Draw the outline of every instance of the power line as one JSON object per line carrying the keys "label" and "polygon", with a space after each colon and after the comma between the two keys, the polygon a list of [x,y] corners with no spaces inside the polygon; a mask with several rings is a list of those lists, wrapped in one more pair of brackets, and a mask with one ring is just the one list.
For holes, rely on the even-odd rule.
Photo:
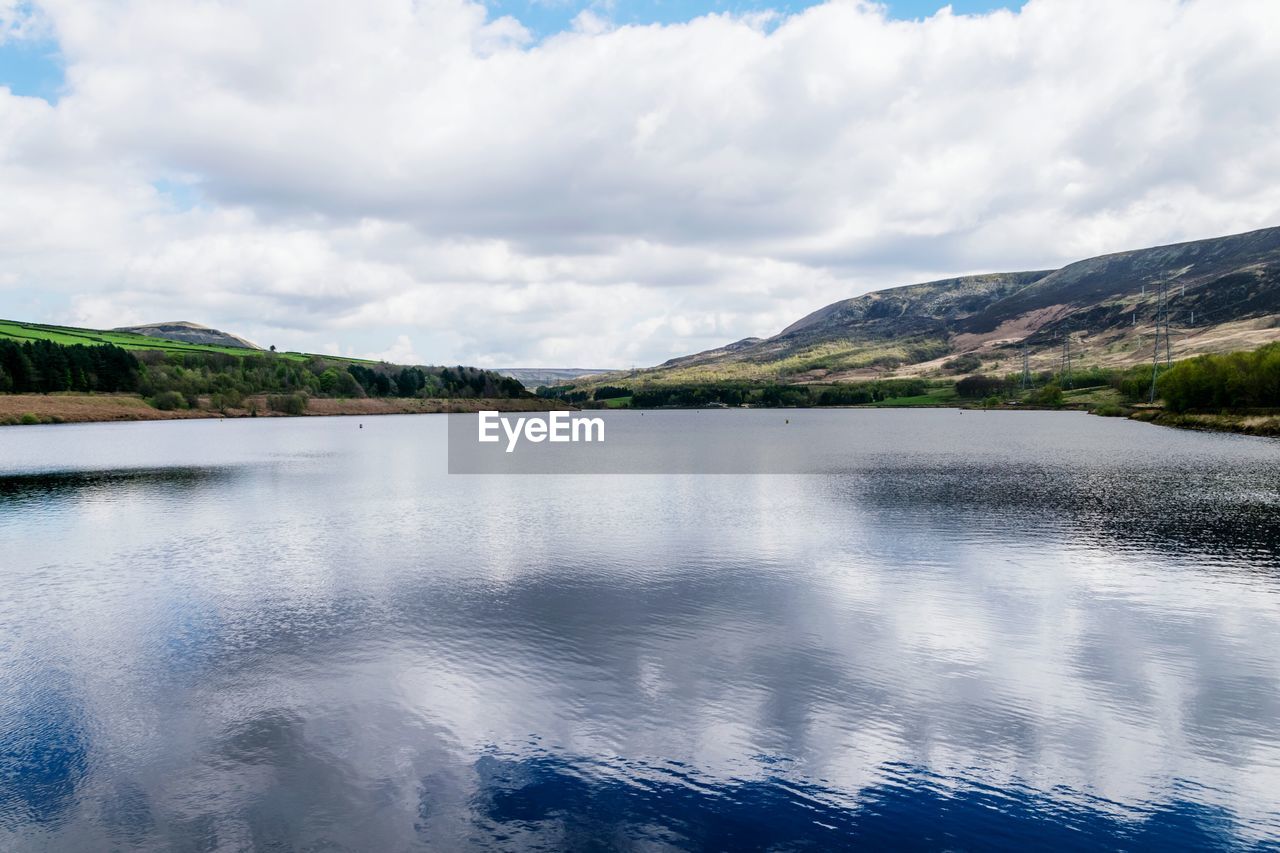
{"label": "power line", "polygon": [[1072,358],[1070,346],[1070,329],[1064,329],[1062,334],[1063,338],[1063,343],[1060,372],[1060,380],[1062,388],[1070,388],[1072,380]]}
{"label": "power line", "polygon": [[1172,362],[1171,351],[1171,335],[1170,328],[1168,284],[1163,282],[1158,285],[1153,354],[1153,368],[1150,395],[1150,402],[1155,403],[1157,380],[1159,374],[1162,343],[1165,365],[1169,366]]}

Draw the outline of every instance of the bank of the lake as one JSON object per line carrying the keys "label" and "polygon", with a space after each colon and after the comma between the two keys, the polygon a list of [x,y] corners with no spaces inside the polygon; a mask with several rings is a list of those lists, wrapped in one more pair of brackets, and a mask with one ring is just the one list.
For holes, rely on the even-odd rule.
{"label": "bank of the lake", "polygon": [[[161,410],[154,407],[138,394],[91,394],[56,393],[52,394],[0,394],[0,425],[166,420],[200,418],[276,417],[289,416],[270,409],[266,395],[249,396],[238,408],[215,409],[205,400],[199,408]],[[308,400],[303,416],[466,413],[484,410],[511,411],[543,411],[573,408],[557,401],[532,398],[312,398]]]}
{"label": "bank of the lake", "polygon": [[1157,408],[1138,409],[1130,414],[1131,419],[1163,426],[1204,431],[1226,432],[1257,436],[1280,437],[1280,413],[1237,413],[1231,412],[1209,413],[1179,413]]}
{"label": "bank of the lake", "polygon": [[[270,410],[266,394],[245,398],[242,407],[223,410],[206,407],[165,410],[156,409],[138,394],[89,394],[57,393],[49,394],[0,394],[0,426],[45,424],[258,417],[290,417],[286,413]],[[522,412],[568,410],[577,408],[557,400],[542,398],[311,398],[301,416],[468,413],[484,411]],[[1126,415],[1132,420],[1169,427],[1280,438],[1280,413],[1177,413],[1153,406],[1134,410],[1067,405],[1064,409],[1083,409],[1091,414]],[[980,404],[960,405],[929,400],[897,400],[859,406],[827,408],[902,408],[925,409],[952,408],[984,409]],[[1055,408],[1020,405],[994,407],[1003,410],[1063,410]]]}

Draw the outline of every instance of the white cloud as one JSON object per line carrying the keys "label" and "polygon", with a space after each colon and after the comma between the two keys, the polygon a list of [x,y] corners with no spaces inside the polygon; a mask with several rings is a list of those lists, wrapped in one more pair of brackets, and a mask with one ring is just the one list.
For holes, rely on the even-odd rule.
{"label": "white cloud", "polygon": [[[675,26],[613,27],[603,15],[535,45],[521,25],[462,0],[338,2],[135,0],[46,0],[38,11],[56,34],[67,65],[67,92],[55,106],[0,90],[0,315],[15,313],[39,289],[51,319],[116,325],[127,320],[190,318],[293,348],[320,349],[337,338],[357,351],[378,349],[393,335],[416,341],[424,362],[641,365],[752,334],[769,334],[824,302],[926,276],[1051,265],[1106,251],[1280,224],[1280,19],[1271,0],[1031,0],[1020,14],[938,15],[920,22],[888,21],[873,3],[831,2],[792,16],[710,16]],[[156,186],[188,186],[198,203],[188,210]],[[0,24],[19,6],[0,0]]]}
{"label": "white cloud", "polygon": [[426,363],[424,359],[416,353],[412,342],[407,335],[399,335],[391,346],[380,352],[363,354],[364,358],[390,362],[396,364],[421,364]]}
{"label": "white cloud", "polygon": [[42,38],[47,36],[49,32],[47,22],[27,0],[0,0],[0,45],[13,41]]}

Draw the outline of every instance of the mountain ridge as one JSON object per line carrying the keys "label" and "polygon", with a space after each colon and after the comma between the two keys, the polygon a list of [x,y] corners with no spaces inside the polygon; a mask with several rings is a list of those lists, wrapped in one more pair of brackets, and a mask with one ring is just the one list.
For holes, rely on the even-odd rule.
{"label": "mountain ridge", "polygon": [[1074,359],[1103,366],[1123,366],[1147,359],[1158,286],[1170,287],[1170,312],[1177,356],[1248,348],[1280,339],[1280,226],[1243,233],[1106,254],[1070,263],[1058,269],[969,275],[892,287],[833,302],[805,315],[771,337],[742,339],[716,348],[671,359],[655,367],[626,374],[628,381],[764,380],[790,382],[835,382],[893,375],[942,375],[956,372],[945,366],[963,355],[981,361],[980,371],[1020,369],[1023,345],[1035,370],[1053,366],[1067,340]]}
{"label": "mountain ridge", "polygon": [[522,383],[526,388],[533,389],[539,386],[549,386],[564,383],[570,383],[591,375],[616,372],[613,368],[597,369],[571,368],[537,368],[506,367],[491,369],[497,374],[513,378]]}

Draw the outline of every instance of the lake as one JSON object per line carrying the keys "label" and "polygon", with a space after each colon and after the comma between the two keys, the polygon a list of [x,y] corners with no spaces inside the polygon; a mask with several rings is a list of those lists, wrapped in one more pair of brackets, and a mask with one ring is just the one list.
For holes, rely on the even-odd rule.
{"label": "lake", "polygon": [[905,849],[1240,849],[1280,845],[1280,441],[1174,430],[1071,413],[926,410],[604,412],[610,429],[649,432],[674,453],[788,451],[812,474],[447,475],[445,416],[215,420],[0,428],[0,850],[826,850],[857,846]]}

